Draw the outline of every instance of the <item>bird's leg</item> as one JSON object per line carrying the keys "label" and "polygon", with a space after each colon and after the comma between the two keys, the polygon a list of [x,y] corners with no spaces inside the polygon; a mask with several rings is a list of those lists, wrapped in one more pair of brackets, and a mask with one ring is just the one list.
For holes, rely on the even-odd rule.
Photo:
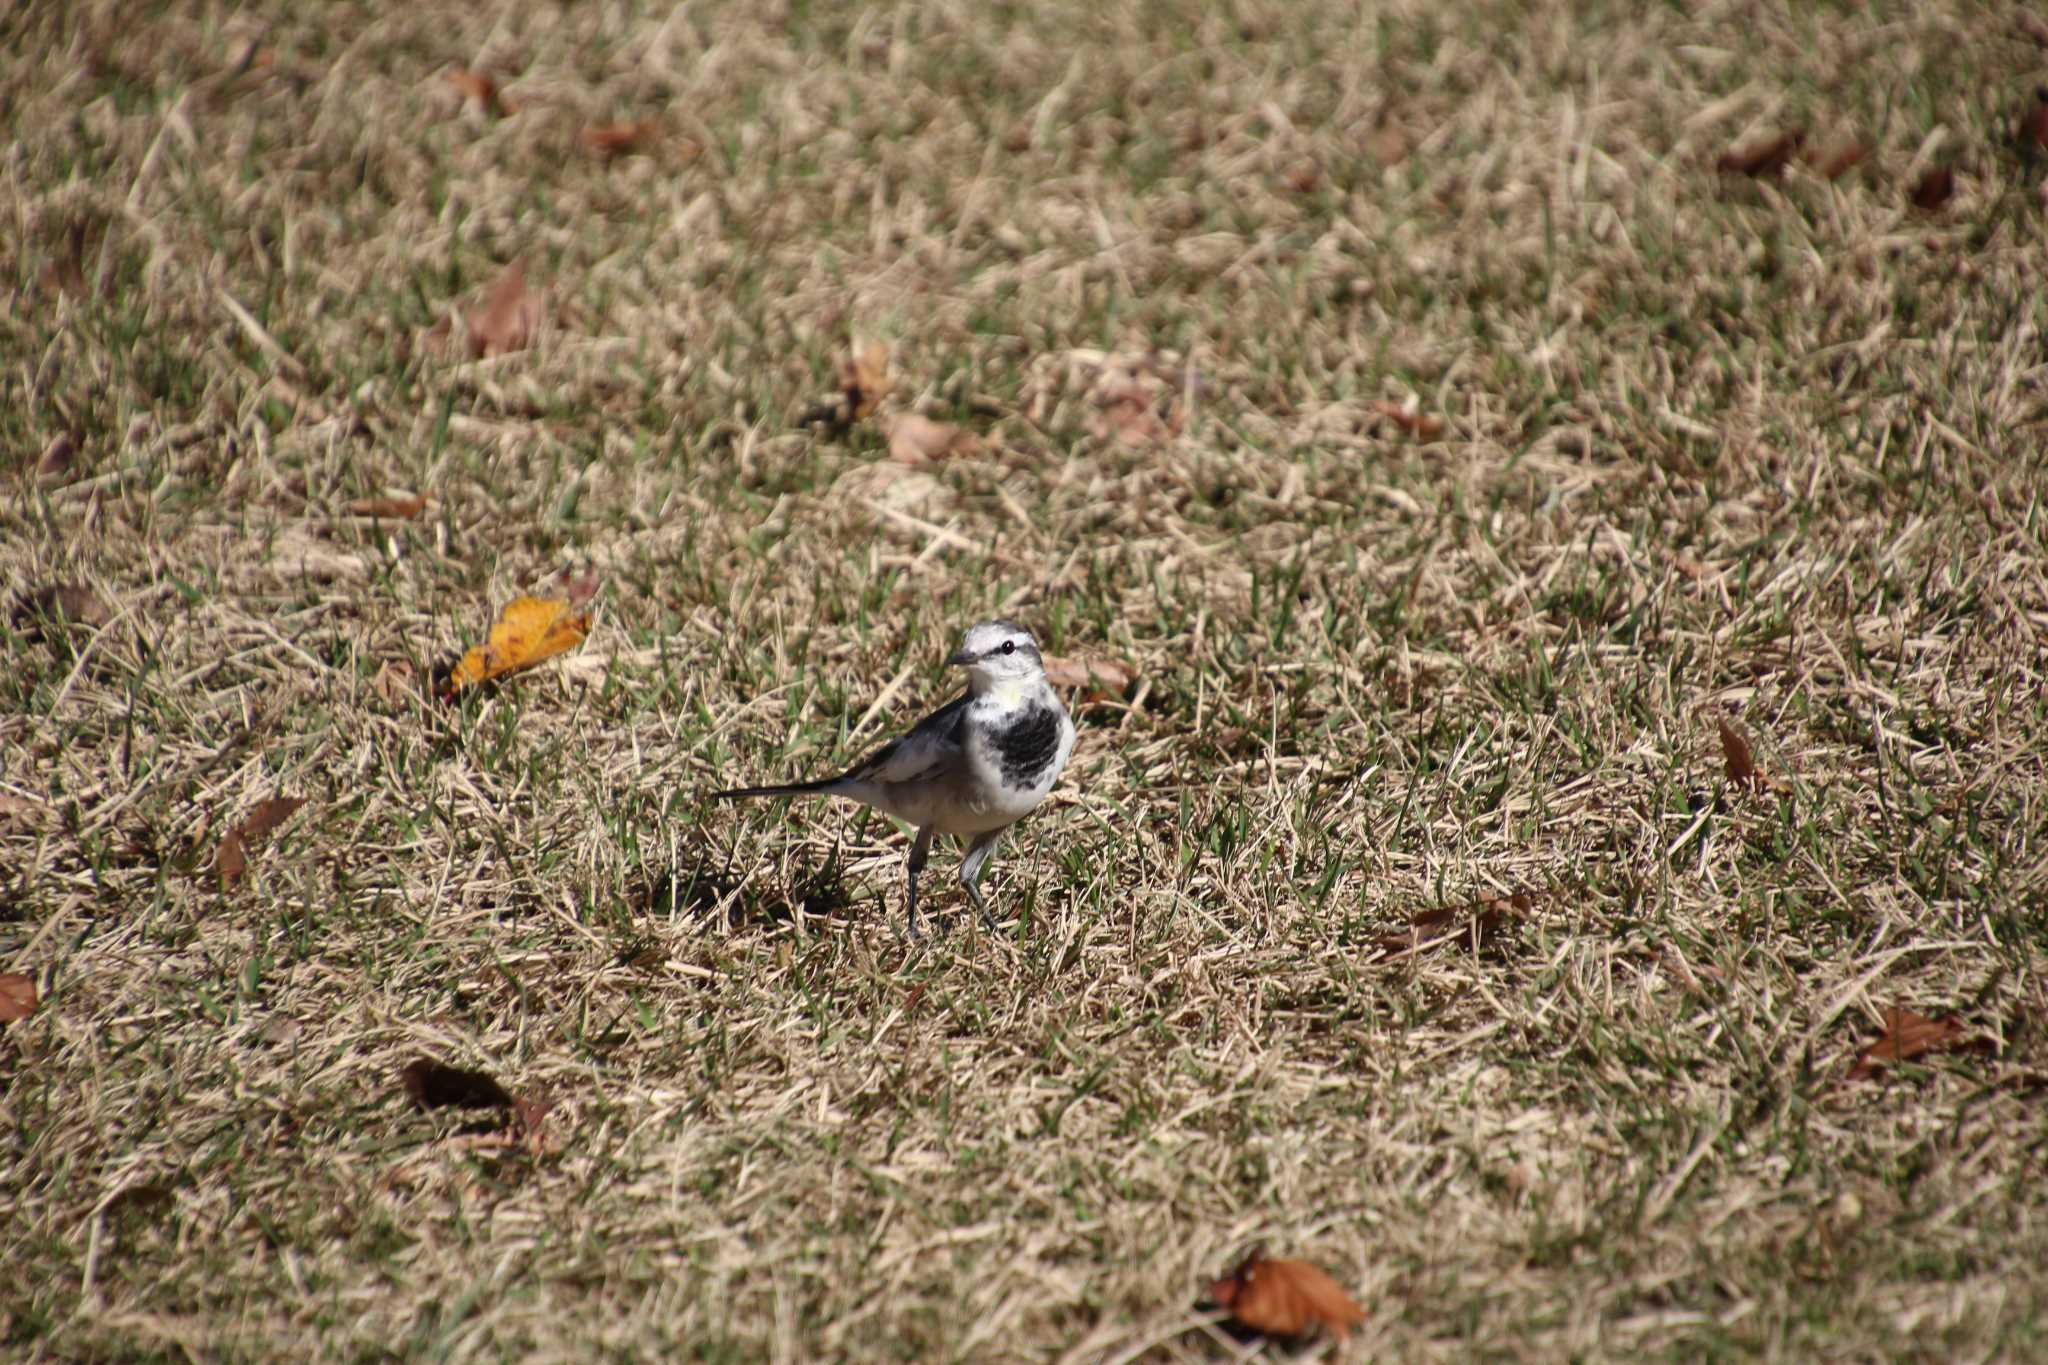
{"label": "bird's leg", "polygon": [[907,862],[908,884],[907,915],[907,931],[910,938],[915,939],[919,937],[916,912],[918,880],[928,858],[933,832],[929,826],[919,830],[909,853]]}
{"label": "bird's leg", "polygon": [[970,845],[959,869],[959,880],[991,934],[998,932],[998,926],[984,898],[979,891],[977,883],[1001,835],[1001,829],[976,836]]}

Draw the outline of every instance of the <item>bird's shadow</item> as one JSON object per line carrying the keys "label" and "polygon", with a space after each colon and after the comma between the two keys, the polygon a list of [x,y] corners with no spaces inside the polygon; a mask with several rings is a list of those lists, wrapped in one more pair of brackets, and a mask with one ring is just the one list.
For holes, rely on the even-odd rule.
{"label": "bird's shadow", "polygon": [[814,868],[800,861],[786,878],[735,876],[729,856],[722,865],[703,857],[693,863],[680,858],[670,868],[653,871],[646,880],[640,908],[646,914],[667,917],[687,915],[703,926],[721,919],[728,930],[786,927],[800,915],[809,918],[839,917],[855,902],[836,848],[823,864]]}

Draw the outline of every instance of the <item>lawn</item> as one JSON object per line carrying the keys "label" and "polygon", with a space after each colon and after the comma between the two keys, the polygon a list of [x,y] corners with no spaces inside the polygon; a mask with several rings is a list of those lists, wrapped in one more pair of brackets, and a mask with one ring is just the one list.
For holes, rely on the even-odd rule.
{"label": "lawn", "polygon": [[[1202,1304],[1211,1284],[1255,1248],[1325,1268],[1371,1316],[1294,1349],[1323,1359],[2016,1359],[2048,1353],[2048,289],[2048,20],[2011,3],[1084,3],[401,5],[33,2],[0,14],[0,209],[0,964],[37,1002],[0,1034],[0,1353],[13,1360],[1213,1361],[1288,1357]],[[1081,738],[1064,781],[990,864],[993,935],[969,912],[941,848],[923,884],[949,934],[905,938],[902,829],[848,804],[710,802],[713,789],[830,772],[952,695],[942,661],[969,622],[1001,613],[1099,676],[1069,693]],[[448,669],[520,595],[574,598],[584,637],[529,670],[450,691]]]}

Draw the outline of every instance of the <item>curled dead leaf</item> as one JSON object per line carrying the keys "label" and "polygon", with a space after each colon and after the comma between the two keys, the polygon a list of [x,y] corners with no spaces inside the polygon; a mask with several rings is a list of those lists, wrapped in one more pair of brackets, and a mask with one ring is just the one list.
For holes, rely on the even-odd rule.
{"label": "curled dead leaf", "polygon": [[531,344],[540,329],[543,311],[543,298],[527,289],[523,258],[515,258],[504,269],[488,291],[482,303],[467,316],[467,329],[471,354],[489,358],[521,350]]}
{"label": "curled dead leaf", "polygon": [[1762,783],[1763,778],[1756,764],[1748,740],[1724,717],[1718,717],[1717,721],[1727,779],[1731,784],[1754,788]]}
{"label": "curled dead leaf", "polygon": [[1970,1039],[1964,1026],[1955,1016],[1932,1018],[1898,1006],[1884,1009],[1884,1031],[1881,1037],[1864,1048],[1846,1078],[1852,1081],[1870,1078],[1879,1067],[1915,1059],[1931,1052],[1970,1049],[1988,1050],[1988,1040]]}
{"label": "curled dead leaf", "polygon": [[1210,1286],[1209,1298],[1242,1326],[1270,1336],[1291,1338],[1301,1336],[1319,1326],[1329,1330],[1341,1341],[1347,1340],[1351,1330],[1365,1321],[1367,1314],[1326,1272],[1303,1260],[1267,1258],[1254,1252],[1229,1275]]}
{"label": "curled dead leaf", "polygon": [[1769,138],[1760,139],[1731,149],[1717,161],[1717,169],[1725,173],[1741,174],[1755,178],[1770,178],[1778,176],[1802,147],[1805,137],[1804,129],[1792,129]]}
{"label": "curled dead leaf", "polygon": [[978,454],[983,448],[982,438],[955,424],[935,421],[917,414],[901,414],[889,418],[884,424],[890,457],[897,462],[908,465],[921,465],[950,457]]}
{"label": "curled dead leaf", "polygon": [[68,434],[60,434],[49,442],[36,462],[35,475],[38,480],[57,480],[67,473],[73,464],[76,453],[76,444]]}
{"label": "curled dead leaf", "polygon": [[427,1057],[419,1057],[400,1071],[400,1083],[416,1104],[423,1109],[450,1107],[471,1109],[484,1108],[513,1108],[517,1102],[497,1081],[485,1072],[451,1066]]}
{"label": "curled dead leaf", "polygon": [[258,803],[244,819],[225,833],[216,852],[215,869],[223,888],[230,888],[239,883],[246,874],[250,849],[258,844],[306,803],[305,798],[273,797]]}
{"label": "curled dead leaf", "polygon": [[22,973],[0,973],[0,1023],[14,1022],[28,1017],[38,1007],[39,997],[34,980]]}
{"label": "curled dead leaf", "polygon": [[589,631],[590,615],[575,612],[569,598],[520,597],[507,604],[490,630],[486,643],[469,649],[441,684],[440,695],[445,699],[472,685],[532,666],[580,644]]}
{"label": "curled dead leaf", "polygon": [[1394,422],[1410,434],[1422,440],[1434,439],[1442,433],[1444,426],[1443,420],[1439,417],[1423,414],[1417,409],[1389,400],[1377,400],[1370,404],[1371,411]]}

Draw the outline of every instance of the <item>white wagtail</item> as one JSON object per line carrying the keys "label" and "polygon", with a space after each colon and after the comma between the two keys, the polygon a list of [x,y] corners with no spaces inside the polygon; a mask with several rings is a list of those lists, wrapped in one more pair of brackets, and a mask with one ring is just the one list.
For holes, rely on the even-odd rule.
{"label": "white wagtail", "polygon": [[968,670],[969,690],[841,775],[815,781],[721,791],[713,796],[724,799],[816,794],[850,797],[916,827],[917,833],[908,857],[908,931],[917,937],[917,885],[935,832],[970,839],[958,879],[991,931],[996,924],[976,884],[1001,834],[1046,798],[1073,752],[1076,726],[1046,679],[1041,652],[1029,630],[1001,618],[973,625],[946,664]]}

